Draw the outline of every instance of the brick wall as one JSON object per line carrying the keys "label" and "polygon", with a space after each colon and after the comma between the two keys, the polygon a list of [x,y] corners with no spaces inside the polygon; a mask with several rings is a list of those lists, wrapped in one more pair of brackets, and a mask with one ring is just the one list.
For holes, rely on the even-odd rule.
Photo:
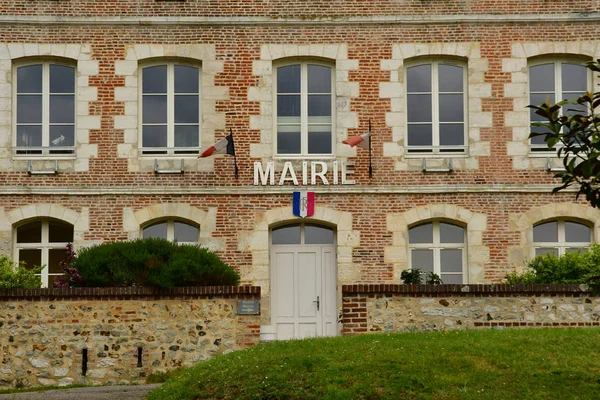
{"label": "brick wall", "polygon": [[20,289],[0,291],[0,347],[2,351],[2,363],[0,367],[0,386],[12,387],[83,384],[123,384],[142,383],[151,372],[172,370],[182,366],[190,366],[218,355],[258,344],[260,331],[260,315],[237,315],[237,300],[260,300],[260,287],[194,287],[163,290],[139,288]]}
{"label": "brick wall", "polygon": [[346,285],[342,287],[344,308],[343,325],[343,333],[348,335],[365,333],[386,332],[406,332],[438,330],[487,329],[535,327],[600,327],[600,297],[593,295],[585,285],[395,285],[372,284],[374,285]]}

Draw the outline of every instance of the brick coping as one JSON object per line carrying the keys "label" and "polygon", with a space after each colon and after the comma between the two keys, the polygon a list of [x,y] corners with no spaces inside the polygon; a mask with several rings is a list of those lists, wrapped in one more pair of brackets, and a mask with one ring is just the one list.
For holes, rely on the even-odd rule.
{"label": "brick coping", "polygon": [[504,295],[517,294],[542,295],[565,294],[591,294],[591,290],[588,285],[582,284],[521,284],[517,285],[505,284],[452,284],[430,285],[383,284],[352,284],[342,286],[342,291],[344,295],[359,294],[383,294],[387,293],[391,294],[424,295],[449,294],[463,295],[476,294]]}
{"label": "brick coping", "polygon": [[37,300],[60,299],[68,300],[70,299],[93,298],[111,299],[162,298],[211,297],[228,297],[232,295],[237,296],[256,298],[260,298],[261,291],[259,286],[191,286],[189,287],[161,288],[147,287],[117,287],[95,288],[70,288],[66,289],[54,288],[28,289],[0,289],[0,300],[17,299]]}

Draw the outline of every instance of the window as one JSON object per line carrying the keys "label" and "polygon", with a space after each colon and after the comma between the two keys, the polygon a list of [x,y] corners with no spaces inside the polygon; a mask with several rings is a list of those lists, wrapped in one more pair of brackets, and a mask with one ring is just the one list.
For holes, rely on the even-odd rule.
{"label": "window", "polygon": [[466,276],[465,253],[465,231],[463,227],[443,222],[436,221],[409,228],[409,237],[410,269],[420,269],[423,273],[431,272],[439,275],[445,284],[458,284],[463,283]]}
{"label": "window", "polygon": [[55,277],[62,275],[63,271],[60,263],[66,259],[67,253],[66,248],[67,244],[73,242],[73,226],[67,223],[55,220],[39,220],[16,227],[16,255],[15,259],[19,262],[24,262],[28,267],[41,266],[45,266],[41,273],[42,287],[52,287]]}
{"label": "window", "polygon": [[184,222],[173,220],[166,220],[145,227],[142,231],[143,238],[160,238],[175,241],[181,244],[188,244],[197,245],[199,241],[199,227]]}
{"label": "window", "polygon": [[161,64],[148,66],[142,69],[141,97],[142,133],[141,144],[143,154],[161,155],[198,154],[200,147],[200,124],[201,118],[200,105],[200,68],[190,65],[186,65],[169,62]]}
{"label": "window", "polygon": [[574,252],[579,251],[588,247],[591,241],[591,231],[590,227],[584,224],[577,222],[565,220],[555,220],[536,225],[533,229],[533,238],[535,251],[535,255],[546,254],[563,255],[567,252]]}
{"label": "window", "polygon": [[466,68],[460,64],[447,61],[433,61],[411,66],[406,68],[407,108],[407,153],[449,154],[466,152],[466,81]]}
{"label": "window", "polygon": [[308,156],[331,155],[333,147],[333,118],[332,113],[334,109],[333,76],[333,71],[331,67],[314,63],[304,62],[280,66],[276,70],[276,101],[275,99],[277,113],[276,124],[276,151],[277,155],[294,156]]}
{"label": "window", "polygon": [[306,244],[310,245],[329,244],[334,244],[334,230],[331,228],[313,225],[291,225],[287,226],[272,229],[272,245],[287,245]]}
{"label": "window", "polygon": [[52,62],[39,62],[16,66],[14,79],[15,85],[16,106],[15,121],[16,128],[15,155],[48,155],[57,156],[74,154],[75,150],[75,67]]}
{"label": "window", "polygon": [[[529,66],[529,104],[538,105],[548,100],[552,103],[568,99],[576,99],[585,93],[588,89],[590,85],[590,76],[584,64],[574,61],[548,61]],[[555,149],[549,149],[544,140],[544,136],[531,137],[531,152],[542,152],[555,151]],[[531,109],[530,114],[531,122],[544,121],[543,117],[539,116]],[[547,132],[545,128],[532,126],[531,131],[537,133]],[[578,105],[570,105],[565,109],[582,110],[582,107]]]}

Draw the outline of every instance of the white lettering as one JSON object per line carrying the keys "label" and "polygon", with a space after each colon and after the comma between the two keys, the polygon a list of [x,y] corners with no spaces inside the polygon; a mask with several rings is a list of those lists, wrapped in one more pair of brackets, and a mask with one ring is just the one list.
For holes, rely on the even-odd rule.
{"label": "white lettering", "polygon": [[303,161],[302,166],[302,183],[303,185],[307,185],[307,181],[308,171],[307,173],[308,167],[308,163],[309,162]]}
{"label": "white lettering", "polygon": [[[293,166],[291,162],[285,162],[284,165],[283,170],[280,177],[279,184],[279,185],[283,185],[287,181],[292,181],[294,185],[298,186],[298,181],[294,169],[293,171]],[[287,176],[288,172],[290,175],[289,179]]]}
{"label": "white lettering", "polygon": [[333,163],[333,184],[336,185],[338,184],[338,163],[339,162],[335,161]]}
{"label": "white lettering", "polygon": [[354,162],[350,161],[346,162],[342,162],[341,179],[342,186],[343,185],[351,185],[355,184],[355,180],[346,179],[348,175],[352,175],[354,174],[354,170],[348,170],[347,167],[354,167]]}
{"label": "white lettering", "polygon": [[[254,162],[254,185],[259,185],[259,176],[260,178],[260,184],[264,186],[268,184],[270,185],[274,185],[274,162],[267,162],[265,170],[263,172],[263,167],[261,162]],[[269,180],[267,184],[267,179]]]}
{"label": "white lettering", "polygon": [[[313,161],[312,163],[311,161],[311,185],[316,185],[316,177],[318,176],[321,180],[323,184],[327,185],[329,184],[327,178],[326,179],[325,175],[327,172],[327,164],[324,162]],[[317,165],[321,165],[321,172],[317,171]]]}

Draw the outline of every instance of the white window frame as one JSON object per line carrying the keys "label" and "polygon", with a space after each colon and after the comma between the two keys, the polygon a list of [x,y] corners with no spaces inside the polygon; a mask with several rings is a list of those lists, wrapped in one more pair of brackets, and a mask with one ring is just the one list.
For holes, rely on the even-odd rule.
{"label": "white window frame", "polygon": [[[468,155],[468,145],[469,141],[468,134],[469,125],[468,116],[468,68],[467,63],[451,59],[444,58],[440,59],[429,59],[410,62],[405,65],[404,72],[404,85],[406,104],[405,120],[406,136],[406,156],[410,158],[411,156],[420,158],[427,157],[464,157]],[[464,134],[463,145],[440,145],[439,98],[439,75],[438,70],[440,64],[450,65],[462,68],[463,76],[463,124]],[[432,81],[432,92],[428,92],[432,96],[432,146],[411,146],[408,140],[408,128],[409,124],[408,115],[408,96],[413,93],[408,91],[408,68],[415,67],[423,65],[431,65]],[[459,94],[459,92],[445,92],[442,94]],[[414,92],[421,94],[426,94],[427,92]],[[452,149],[456,149],[453,151],[447,151]]]}
{"label": "white window frame", "polygon": [[[556,249],[557,253],[556,256],[561,256],[565,254],[567,249],[572,248],[587,248],[594,242],[593,233],[593,227],[588,222],[571,219],[560,218],[556,219],[546,220],[535,224],[533,227],[553,222],[557,222],[558,238],[557,242],[533,242],[533,252],[532,256],[536,257],[536,249],[541,248],[547,248]],[[567,242],[566,237],[565,222],[570,222],[583,225],[589,228],[590,232],[590,242]],[[533,229],[532,234],[533,236]]]}
{"label": "white window frame", "polygon": [[[531,96],[529,80],[530,72],[531,68],[539,65],[554,64],[554,85],[555,89],[552,93],[551,91],[536,92],[536,94],[553,94],[555,97],[555,102],[563,101],[562,76],[562,64],[577,64],[585,67],[586,60],[574,58],[563,58],[544,58],[536,59],[528,64],[527,69],[527,96],[528,104],[531,104]],[[532,144],[530,138],[528,141],[529,152],[531,156],[550,157],[548,156],[556,157],[556,151],[557,147],[561,146],[559,142],[553,149],[548,149],[547,144]],[[592,80],[593,78],[591,70],[586,70],[587,82],[587,90],[592,91]],[[528,127],[531,128],[532,121],[530,119]],[[562,116],[562,109],[559,111]]]}
{"label": "white window frame", "polygon": [[[202,70],[201,65],[188,62],[169,60],[160,60],[153,62],[145,63],[139,67],[139,91],[138,95],[139,103],[138,111],[139,119],[139,143],[140,153],[144,156],[155,157],[175,157],[182,158],[199,155],[202,145]],[[152,124],[144,124],[143,119],[143,69],[157,66],[167,66],[167,147],[143,147],[143,129],[144,125],[154,125]],[[198,126],[198,147],[175,147],[175,109],[174,105],[175,99],[175,66],[182,66],[198,68],[198,115],[199,119]]]}
{"label": "white window frame", "polygon": [[[456,272],[443,272],[444,274],[451,275],[462,275],[462,283],[468,283],[467,264],[467,230],[465,226],[444,220],[432,220],[434,221],[422,222],[409,226],[407,234],[409,235],[410,229],[429,224],[433,224],[433,243],[410,243],[410,239],[408,235],[408,258],[409,269],[413,269],[412,262],[412,250],[433,250],[433,265],[434,269],[433,273],[438,275],[443,281],[441,267],[441,250],[449,249],[462,250],[462,270],[460,273]],[[464,234],[463,243],[440,243],[440,222],[462,228]]]}
{"label": "white window frame", "polygon": [[[65,274],[61,273],[49,273],[49,269],[48,265],[49,261],[49,250],[62,249],[65,251],[65,260],[66,258],[66,248],[68,243],[72,243],[73,239],[69,242],[49,243],[49,225],[50,219],[40,219],[38,220],[31,220],[20,224],[14,227],[13,232],[13,243],[14,255],[13,259],[17,262],[20,262],[19,255],[19,250],[25,249],[26,250],[41,250],[41,263],[44,267],[39,274],[35,275],[41,277],[42,287],[44,288],[48,287],[49,281],[49,276],[61,276]],[[17,228],[36,222],[41,222],[41,243],[17,243]],[[71,225],[70,223],[61,220],[56,220],[62,224]]]}
{"label": "white window frame", "polygon": [[[333,158],[335,153],[336,123],[336,101],[335,86],[336,82],[335,75],[335,65],[321,61],[308,59],[309,60],[292,60],[275,64],[273,74],[273,150],[274,158],[285,159],[301,158],[304,159],[314,159]],[[301,149],[300,154],[279,154],[277,151],[278,127],[277,98],[278,93],[277,82],[277,73],[279,68],[293,65],[300,65],[301,71],[301,89],[300,93],[301,99],[301,117]],[[308,153],[308,65],[316,65],[326,67],[330,69],[331,73],[331,142],[332,153]]]}
{"label": "white window frame", "polygon": [[[77,67],[74,63],[54,60],[35,59],[15,63],[12,69],[12,98],[13,104],[12,131],[14,132],[12,140],[13,154],[13,158],[23,158],[27,159],[34,158],[38,159],[75,158],[77,139],[77,113],[78,101],[77,78],[78,74]],[[17,72],[18,68],[30,66],[42,65],[42,146],[17,146],[17,141],[18,137],[17,130],[18,123],[17,118],[17,97],[18,93],[17,82]],[[74,131],[74,146],[50,146],[50,65],[58,65],[73,68],[74,72],[74,92],[68,94],[72,94],[74,99],[73,121]],[[62,153],[51,153],[51,151],[65,151]],[[69,125],[64,123],[58,125]]]}
{"label": "white window frame", "polygon": [[193,242],[183,242],[177,241],[176,244],[191,245],[198,245],[200,238],[200,226],[196,224],[183,220],[170,218],[168,219],[156,220],[144,225],[145,226],[141,227],[140,237],[144,238],[144,230],[150,227],[161,224],[166,223],[167,225],[167,235],[166,240],[173,242],[175,242],[175,222],[180,223],[188,225],[194,227],[198,229],[198,237],[197,241]]}

